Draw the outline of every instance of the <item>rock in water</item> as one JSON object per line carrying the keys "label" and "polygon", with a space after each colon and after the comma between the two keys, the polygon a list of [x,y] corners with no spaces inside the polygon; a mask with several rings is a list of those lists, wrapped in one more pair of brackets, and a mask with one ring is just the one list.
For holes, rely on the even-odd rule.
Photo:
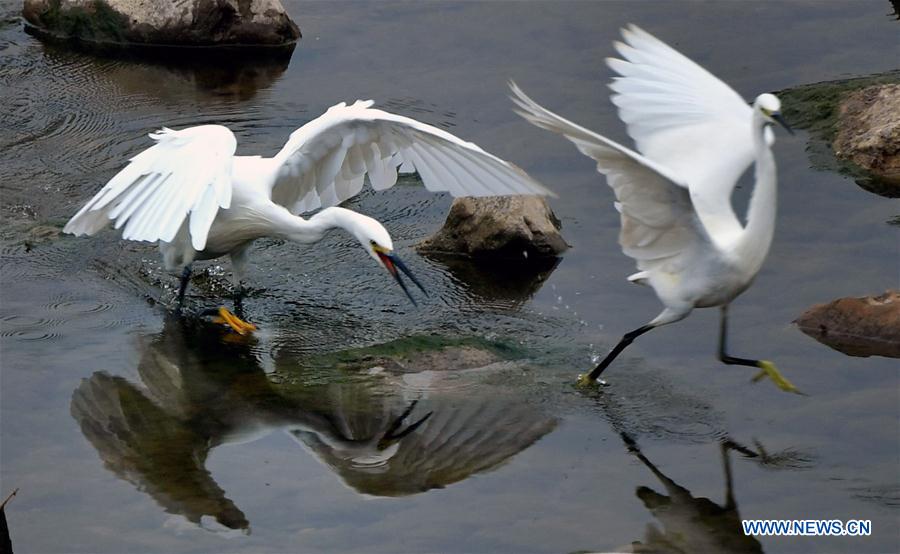
{"label": "rock in water", "polygon": [[455,199],[444,225],[436,234],[419,244],[417,248],[424,253],[445,253],[460,254],[482,259],[508,259],[525,260],[538,258],[557,257],[569,247],[560,234],[560,223],[543,197],[535,196],[496,196],[492,197],[464,197]]}
{"label": "rock in water", "polygon": [[298,27],[287,14],[279,0],[24,0],[23,16],[36,34],[65,39],[74,39],[98,44],[192,46],[279,46],[292,47],[301,35]]}
{"label": "rock in water", "polygon": [[843,298],[824,304],[813,306],[798,318],[795,322],[804,333],[829,346],[848,355],[867,357],[873,355],[900,358],[900,291],[891,290],[877,297]]}
{"label": "rock in water", "polygon": [[888,84],[868,87],[848,95],[840,104],[836,135],[833,144],[835,155],[839,158],[848,160],[870,172],[885,184],[892,187],[893,196],[900,196],[900,84]]}

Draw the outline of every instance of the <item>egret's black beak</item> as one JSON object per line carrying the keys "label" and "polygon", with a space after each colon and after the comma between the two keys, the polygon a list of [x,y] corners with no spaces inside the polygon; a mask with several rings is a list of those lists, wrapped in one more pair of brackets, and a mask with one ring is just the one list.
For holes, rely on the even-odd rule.
{"label": "egret's black beak", "polygon": [[771,115],[771,118],[782,126],[789,134],[794,135],[794,132],[784,119],[780,113],[775,113]]}
{"label": "egret's black beak", "polygon": [[413,304],[413,305],[418,306],[403,280],[398,270],[402,271],[427,297],[428,292],[408,268],[393,252],[381,251],[377,249],[375,251],[389,272],[395,279]]}

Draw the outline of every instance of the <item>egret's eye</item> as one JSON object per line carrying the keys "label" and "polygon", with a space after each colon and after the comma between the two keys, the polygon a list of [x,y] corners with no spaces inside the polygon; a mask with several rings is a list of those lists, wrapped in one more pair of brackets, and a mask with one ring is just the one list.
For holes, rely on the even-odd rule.
{"label": "egret's eye", "polygon": [[761,111],[765,116],[770,117],[772,114],[773,113],[769,110],[763,107],[761,107]]}

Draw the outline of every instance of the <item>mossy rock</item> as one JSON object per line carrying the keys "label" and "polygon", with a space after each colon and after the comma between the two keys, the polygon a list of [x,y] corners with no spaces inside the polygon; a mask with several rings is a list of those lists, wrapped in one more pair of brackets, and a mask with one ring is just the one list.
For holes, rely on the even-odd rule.
{"label": "mossy rock", "polygon": [[292,48],[301,35],[299,29],[284,9],[279,0],[188,0],[184,2],[173,2],[169,0],[25,0],[22,14],[27,23],[26,30],[42,38],[73,43],[78,46],[105,52],[109,49],[138,49],[150,47],[213,47]]}
{"label": "mossy rock", "polygon": [[793,126],[808,131],[810,138],[807,150],[811,164],[815,169],[834,171],[852,178],[859,186],[874,193],[894,197],[893,188],[865,169],[847,160],[839,159],[831,148],[839,129],[840,105],[853,92],[877,85],[900,83],[900,71],[892,71],[886,73],[864,77],[817,83],[799,86],[777,92],[783,103],[785,119]]}
{"label": "mossy rock", "polygon": [[45,10],[30,10],[27,2],[23,14],[29,22],[58,37],[77,38],[81,40],[97,42],[126,42],[124,31],[129,25],[129,21],[126,16],[113,10],[105,1],[99,0],[81,5],[74,5],[64,8],[62,0],[50,0],[45,3]]}

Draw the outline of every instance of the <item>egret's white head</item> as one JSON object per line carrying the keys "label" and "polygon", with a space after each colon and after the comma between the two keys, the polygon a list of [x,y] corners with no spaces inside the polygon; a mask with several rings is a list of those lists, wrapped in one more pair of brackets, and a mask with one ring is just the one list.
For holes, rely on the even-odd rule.
{"label": "egret's white head", "polygon": [[789,133],[793,134],[793,131],[783,118],[781,114],[781,103],[777,96],[770,93],[763,93],[758,96],[754,102],[754,110],[758,112],[766,123],[773,124],[777,123],[784,127]]}
{"label": "egret's white head", "polygon": [[393,243],[388,231],[376,220],[367,216],[353,212],[355,216],[353,223],[348,229],[361,244],[368,254],[391,274],[415,306],[417,304],[402,279],[398,269],[403,272],[427,297],[427,292],[418,280],[393,251]]}
{"label": "egret's white head", "polygon": [[360,243],[371,257],[381,265],[384,265],[373,247],[389,252],[393,251],[393,243],[389,233],[381,223],[374,219],[359,213],[353,212],[353,225],[348,229]]}

